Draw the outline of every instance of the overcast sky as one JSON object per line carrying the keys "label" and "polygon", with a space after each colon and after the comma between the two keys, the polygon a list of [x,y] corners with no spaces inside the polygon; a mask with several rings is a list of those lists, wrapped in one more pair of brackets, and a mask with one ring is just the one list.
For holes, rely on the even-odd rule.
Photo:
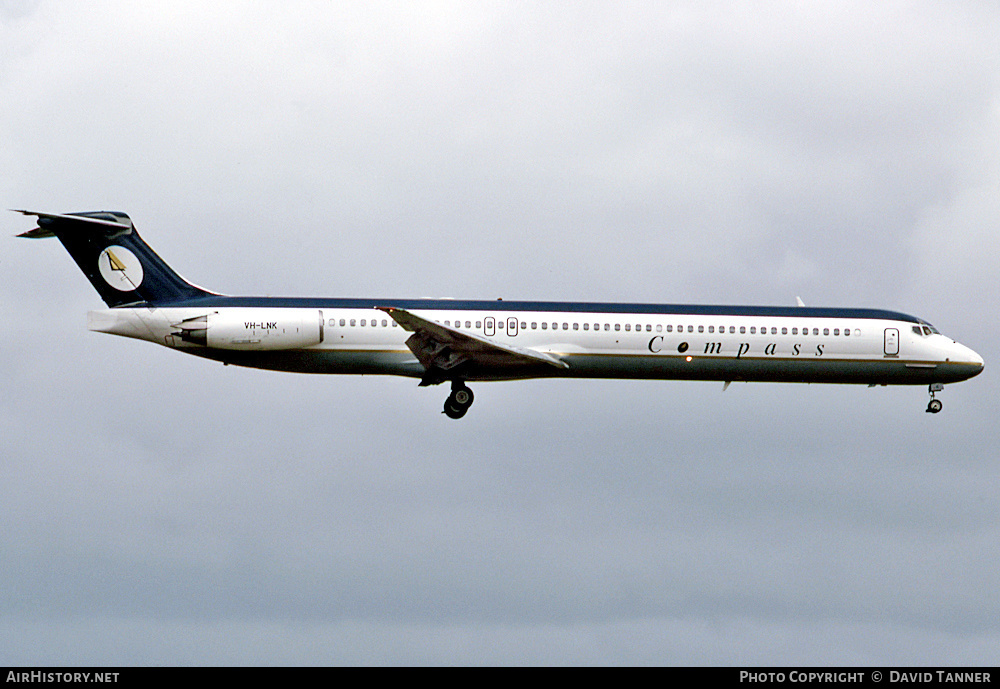
{"label": "overcast sky", "polygon": [[995,664],[1000,654],[1000,481],[997,366],[1000,187],[1000,9],[987,2],[329,3],[0,1],[0,206],[56,212],[124,210],[160,255],[190,280],[222,293],[296,296],[439,297],[793,305],[882,307],[916,314],[986,357],[986,373],[943,391],[944,413],[927,415],[927,389],[747,384],[557,380],[478,384],[475,408],[459,423],[439,413],[447,391],[400,378],[307,376],[237,369],[86,329],[86,311],[104,306],[58,242],[14,239],[33,219],[5,213],[0,268],[0,665],[73,664]]}

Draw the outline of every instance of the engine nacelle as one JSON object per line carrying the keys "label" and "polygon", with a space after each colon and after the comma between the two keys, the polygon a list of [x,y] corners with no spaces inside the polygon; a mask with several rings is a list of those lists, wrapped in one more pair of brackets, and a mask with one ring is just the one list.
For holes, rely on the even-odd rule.
{"label": "engine nacelle", "polygon": [[314,309],[290,309],[242,308],[215,311],[206,315],[187,319],[173,326],[180,330],[174,334],[184,341],[217,349],[252,351],[267,351],[297,349],[322,343],[324,335],[324,320],[322,312]]}

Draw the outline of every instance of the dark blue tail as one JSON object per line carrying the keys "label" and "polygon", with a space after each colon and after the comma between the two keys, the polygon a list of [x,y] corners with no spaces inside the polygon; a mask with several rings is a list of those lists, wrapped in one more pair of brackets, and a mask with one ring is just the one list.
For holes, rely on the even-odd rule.
{"label": "dark blue tail", "polygon": [[140,237],[126,213],[105,211],[65,214],[52,214],[27,211],[16,211],[38,217],[38,227],[18,236],[30,238],[57,237],[109,307],[123,306],[162,305],[211,294],[187,282],[173,271]]}

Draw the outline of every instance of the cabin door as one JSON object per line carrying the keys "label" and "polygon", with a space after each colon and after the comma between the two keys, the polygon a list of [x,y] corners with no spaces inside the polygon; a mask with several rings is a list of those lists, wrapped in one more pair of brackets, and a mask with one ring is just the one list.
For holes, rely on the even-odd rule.
{"label": "cabin door", "polygon": [[899,352],[899,331],[895,328],[886,328],[884,336],[884,353],[888,356],[898,356]]}

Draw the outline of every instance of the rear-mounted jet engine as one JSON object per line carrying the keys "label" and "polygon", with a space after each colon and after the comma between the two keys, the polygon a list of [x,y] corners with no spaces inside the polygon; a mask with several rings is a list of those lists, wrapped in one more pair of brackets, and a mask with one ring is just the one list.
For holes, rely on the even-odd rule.
{"label": "rear-mounted jet engine", "polygon": [[204,315],[186,319],[172,326],[179,330],[173,334],[186,342],[216,349],[254,351],[269,351],[305,348],[323,342],[323,312],[309,309],[283,309],[279,310],[239,309],[231,311],[217,311]]}

